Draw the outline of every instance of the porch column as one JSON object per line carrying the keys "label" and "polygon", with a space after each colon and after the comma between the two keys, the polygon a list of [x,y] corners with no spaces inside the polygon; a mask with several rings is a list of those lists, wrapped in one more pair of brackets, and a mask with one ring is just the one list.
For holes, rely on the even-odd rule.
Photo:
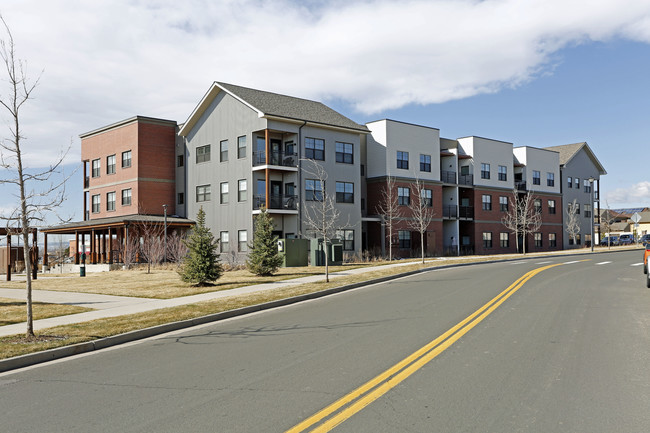
{"label": "porch column", "polygon": [[90,240],[90,264],[95,264],[96,262],[95,258],[96,250],[96,234],[94,229],[91,229]]}
{"label": "porch column", "polygon": [[108,263],[111,264],[113,263],[112,248],[112,232],[110,226],[107,230],[108,240]]}
{"label": "porch column", "polygon": [[78,265],[80,263],[79,250],[79,234],[77,230],[75,230],[75,244],[74,259],[74,263]]}
{"label": "porch column", "polygon": [[44,233],[44,247],[43,266],[43,271],[48,265],[48,255],[47,253],[48,249],[48,245],[47,241],[48,237],[47,233]]}
{"label": "porch column", "polygon": [[11,234],[7,233],[7,269],[6,273],[7,277],[6,281],[11,281]]}
{"label": "porch column", "polygon": [[[81,235],[81,249],[82,259],[85,255],[85,233],[82,232]],[[85,260],[83,260],[84,265],[85,264]]]}

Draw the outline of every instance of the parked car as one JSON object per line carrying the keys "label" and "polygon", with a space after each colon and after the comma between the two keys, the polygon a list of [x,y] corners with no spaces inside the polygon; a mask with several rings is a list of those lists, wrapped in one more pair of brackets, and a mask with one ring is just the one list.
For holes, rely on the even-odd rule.
{"label": "parked car", "polygon": [[619,245],[630,245],[635,243],[634,235],[630,234],[621,234],[619,238]]}
{"label": "parked car", "polygon": [[650,243],[650,234],[645,234],[640,238],[640,242],[645,246],[646,246],[646,244]]}
{"label": "parked car", "polygon": [[615,246],[619,244],[618,241],[618,236],[610,236],[603,238],[600,243],[601,246]]}

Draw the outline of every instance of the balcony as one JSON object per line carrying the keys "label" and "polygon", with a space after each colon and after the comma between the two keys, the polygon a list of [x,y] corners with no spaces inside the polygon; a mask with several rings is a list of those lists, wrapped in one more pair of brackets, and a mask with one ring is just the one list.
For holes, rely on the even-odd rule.
{"label": "balcony", "polygon": [[443,171],[445,170],[441,171],[441,181],[444,183],[452,184],[456,184],[456,172],[450,171]]}
{"label": "balcony", "polygon": [[[285,167],[297,167],[297,163],[298,159],[296,153],[288,153],[281,151],[271,152],[269,158],[268,165],[271,165]],[[253,151],[253,167],[267,165],[266,157],[268,153],[265,151]]]}
{"label": "balcony", "polygon": [[520,191],[526,191],[526,183],[525,181],[523,182],[515,182],[515,188]]}
{"label": "balcony", "polygon": [[[284,195],[270,195],[269,205],[268,210],[297,210],[297,206],[298,200],[296,195]],[[258,211],[261,207],[266,205],[266,195],[255,195],[253,198],[253,209]]]}
{"label": "balcony", "polygon": [[86,176],[84,179],[84,189],[88,189],[89,188],[90,178]]}
{"label": "balcony", "polygon": [[473,220],[474,218],[474,208],[471,206],[459,206],[458,218],[460,219],[467,220]]}
{"label": "balcony", "polygon": [[473,185],[473,175],[471,174],[461,174],[460,176],[459,174],[458,184],[461,185],[466,185],[470,186]]}
{"label": "balcony", "polygon": [[443,218],[453,219],[457,219],[458,217],[458,206],[454,205],[444,205],[443,208]]}

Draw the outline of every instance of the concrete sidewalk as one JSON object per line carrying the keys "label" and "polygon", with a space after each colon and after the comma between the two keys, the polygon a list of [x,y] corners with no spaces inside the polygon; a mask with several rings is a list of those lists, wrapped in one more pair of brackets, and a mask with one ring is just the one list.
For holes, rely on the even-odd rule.
{"label": "concrete sidewalk", "polygon": [[[324,280],[324,274],[274,282],[241,287],[233,289],[169,299],[160,299],[128,297],[71,292],[33,290],[32,295],[33,302],[44,302],[57,304],[74,305],[95,309],[93,311],[45,319],[35,320],[33,325],[35,331],[56,326],[79,323],[105,318],[145,312],[154,310],[243,295],[284,288]],[[419,263],[417,262],[402,262],[393,264],[347,270],[330,274],[330,279],[365,273],[371,274],[375,271],[392,267],[401,267]],[[26,322],[16,324],[0,326],[0,337],[24,333],[26,329]],[[25,290],[0,288],[0,297],[21,300],[25,300]],[[426,263],[444,263],[444,259],[429,259]]]}

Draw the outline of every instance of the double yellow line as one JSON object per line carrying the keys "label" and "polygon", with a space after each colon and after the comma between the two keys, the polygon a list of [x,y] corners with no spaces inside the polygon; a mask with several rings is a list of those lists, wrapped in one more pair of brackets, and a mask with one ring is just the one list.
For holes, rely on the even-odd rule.
{"label": "double yellow line", "polygon": [[482,321],[534,276],[546,270],[563,264],[559,263],[538,268],[525,274],[502,292],[465,319],[440,336],[379,375],[284,433],[301,433],[324,420],[326,420],[310,431],[314,433],[328,432],[367,406],[403,381],[436,357]]}

